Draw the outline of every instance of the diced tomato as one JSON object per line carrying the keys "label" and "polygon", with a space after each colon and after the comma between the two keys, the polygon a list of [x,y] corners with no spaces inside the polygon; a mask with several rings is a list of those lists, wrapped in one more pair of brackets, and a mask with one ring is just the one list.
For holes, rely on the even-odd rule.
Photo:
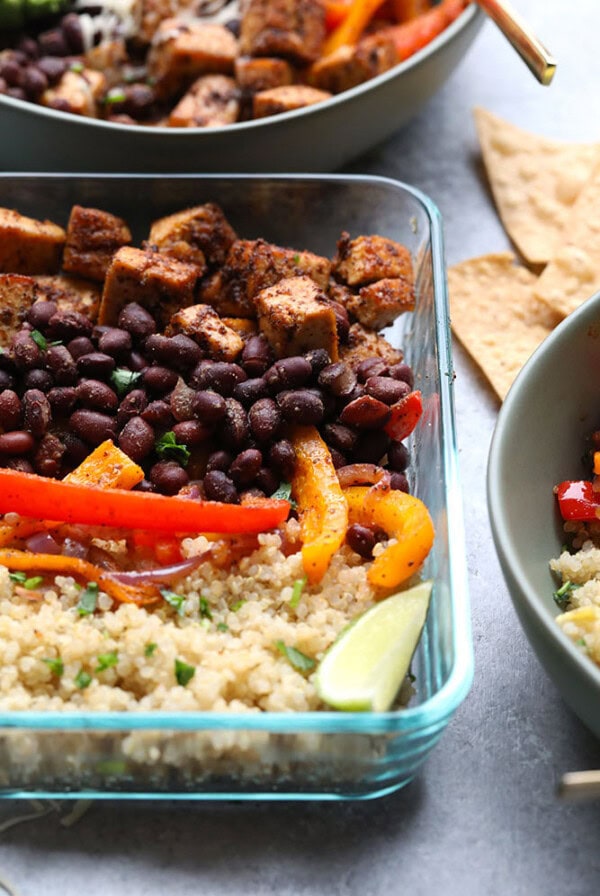
{"label": "diced tomato", "polygon": [[559,484],[555,490],[558,499],[559,509],[563,520],[581,520],[581,521],[598,519],[600,512],[600,493],[594,491],[592,482],[585,480],[577,480],[573,481],[565,481]]}
{"label": "diced tomato", "polygon": [[422,414],[423,410],[422,396],[420,390],[416,390],[411,392],[391,407],[391,416],[384,428],[388,436],[397,441],[401,441],[408,437],[417,424]]}

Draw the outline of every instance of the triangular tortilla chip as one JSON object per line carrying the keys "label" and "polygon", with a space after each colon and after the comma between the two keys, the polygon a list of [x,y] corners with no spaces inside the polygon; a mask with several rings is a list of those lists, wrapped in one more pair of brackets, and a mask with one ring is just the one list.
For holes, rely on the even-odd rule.
{"label": "triangular tortilla chip", "polygon": [[551,259],[559,247],[564,224],[572,205],[600,157],[600,144],[571,144],[545,138],[525,131],[481,108],[475,108],[474,116],[485,165],[497,209],[507,232],[525,259],[532,264],[544,264]]}
{"label": "triangular tortilla chip", "polygon": [[536,281],[535,275],[523,267],[516,264],[516,258],[510,251],[473,258],[451,267],[448,272],[451,322],[453,331],[468,352],[484,372],[500,399],[504,399],[517,374],[525,362],[558,322],[557,316],[533,297],[533,287]]}
{"label": "triangular tortilla chip", "polygon": [[569,214],[565,226],[563,240],[558,250],[539,278],[534,289],[535,295],[553,309],[563,316],[567,316],[589,298],[600,290],[600,164],[580,193]]}

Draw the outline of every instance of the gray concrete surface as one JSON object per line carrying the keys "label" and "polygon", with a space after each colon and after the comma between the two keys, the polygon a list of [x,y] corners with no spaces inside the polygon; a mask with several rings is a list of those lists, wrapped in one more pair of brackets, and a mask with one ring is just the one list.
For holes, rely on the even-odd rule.
{"label": "gray concrete surface", "polygon": [[[211,896],[314,896],[390,896],[397,893],[413,896],[501,896],[591,896],[600,881],[599,803],[567,806],[556,801],[554,786],[565,770],[600,767],[600,746],[568,710],[532,653],[520,629],[502,579],[492,543],[485,500],[485,471],[488,447],[498,408],[495,398],[474,366],[455,346],[457,409],[476,660],[475,686],[420,773],[404,791],[380,801],[362,804],[230,804],[98,804],[70,829],[61,828],[54,815],[0,834],[0,877],[8,879],[21,896],[143,896],[207,894]],[[495,28],[488,23],[468,56],[446,86],[404,131],[350,166],[348,170],[389,175],[413,183],[431,195],[444,215],[448,263],[508,246],[482,174],[470,109],[478,103],[522,126],[553,137],[586,141],[600,140],[600,77],[597,65],[600,10],[597,0],[514,0],[560,62],[554,84],[548,90],[537,84]],[[0,806],[0,821],[16,810],[14,805]]]}

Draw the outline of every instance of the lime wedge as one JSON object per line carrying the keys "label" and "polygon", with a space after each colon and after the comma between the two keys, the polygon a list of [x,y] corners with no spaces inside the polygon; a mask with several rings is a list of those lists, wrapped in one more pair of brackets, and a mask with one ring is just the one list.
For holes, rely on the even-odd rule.
{"label": "lime wedge", "polygon": [[323,657],[315,678],[317,692],[322,700],[335,709],[347,711],[385,711],[390,708],[406,675],[423,628],[431,596],[432,581],[425,581],[409,589],[389,597],[369,609],[341,633]]}

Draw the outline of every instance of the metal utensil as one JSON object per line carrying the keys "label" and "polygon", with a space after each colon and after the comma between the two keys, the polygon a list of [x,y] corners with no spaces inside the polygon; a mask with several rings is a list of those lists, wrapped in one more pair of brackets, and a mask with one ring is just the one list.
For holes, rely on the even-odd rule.
{"label": "metal utensil", "polygon": [[541,84],[547,86],[551,83],[556,67],[555,59],[533,34],[530,28],[506,0],[476,0],[479,5],[496,24],[518,53]]}
{"label": "metal utensil", "polygon": [[568,772],[563,775],[558,788],[558,794],[561,799],[572,801],[581,801],[591,799],[600,798],[600,770],[590,770],[586,771]]}

